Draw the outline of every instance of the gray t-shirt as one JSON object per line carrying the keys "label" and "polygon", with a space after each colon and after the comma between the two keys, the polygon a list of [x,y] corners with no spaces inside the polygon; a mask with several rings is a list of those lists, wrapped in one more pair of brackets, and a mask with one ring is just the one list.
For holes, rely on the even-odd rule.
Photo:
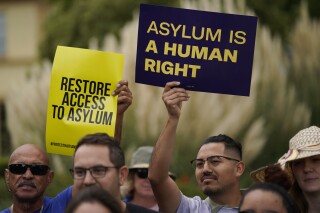
{"label": "gray t-shirt", "polygon": [[213,202],[208,198],[206,200],[202,200],[199,196],[196,196],[192,198],[186,196],[182,194],[182,196],[180,204],[178,208],[177,213],[238,213],[238,208],[229,208],[225,206],[219,205]]}

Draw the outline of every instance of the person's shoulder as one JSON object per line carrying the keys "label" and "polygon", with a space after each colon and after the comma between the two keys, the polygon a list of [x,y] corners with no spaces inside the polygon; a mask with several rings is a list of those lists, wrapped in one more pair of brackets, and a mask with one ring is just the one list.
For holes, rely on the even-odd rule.
{"label": "person's shoulder", "polygon": [[148,209],[147,208],[140,206],[136,205],[131,203],[127,203],[126,207],[126,211],[124,212],[129,213],[155,213],[158,212],[150,209]]}
{"label": "person's shoulder", "polygon": [[201,204],[204,203],[202,204],[206,204],[206,201],[204,200],[199,196],[189,197],[185,195],[182,195],[181,200],[182,201],[186,202],[188,203],[193,202]]}
{"label": "person's shoulder", "polygon": [[44,212],[51,213],[63,213],[67,207],[72,198],[72,186],[68,187],[64,190],[54,197],[50,198],[46,198],[45,202],[44,211]]}
{"label": "person's shoulder", "polygon": [[73,186],[70,186],[68,187],[57,195],[54,199],[63,198],[69,200],[71,200],[72,196],[72,190]]}
{"label": "person's shoulder", "polygon": [[8,208],[1,210],[0,213],[10,213],[10,212],[9,208]]}
{"label": "person's shoulder", "polygon": [[202,198],[198,196],[190,197],[183,195],[181,198],[181,199],[177,212],[200,212],[202,213],[207,212],[211,212],[211,210],[209,204],[204,200],[202,200]]}

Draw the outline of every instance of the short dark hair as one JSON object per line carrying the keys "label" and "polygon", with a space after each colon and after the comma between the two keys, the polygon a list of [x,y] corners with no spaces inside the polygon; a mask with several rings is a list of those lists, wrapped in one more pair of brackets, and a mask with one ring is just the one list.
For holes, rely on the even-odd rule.
{"label": "short dark hair", "polygon": [[83,203],[88,203],[86,202],[92,203],[96,202],[111,210],[112,213],[117,213],[122,212],[120,204],[118,200],[108,192],[103,189],[103,188],[96,186],[89,186],[91,187],[86,187],[80,190],[79,192],[72,200],[69,204],[65,212],[66,213],[72,213]]}
{"label": "short dark hair", "polygon": [[295,203],[292,198],[286,190],[282,187],[276,184],[263,182],[264,183],[257,183],[253,185],[247,190],[245,192],[240,202],[239,209],[240,209],[243,204],[246,195],[255,190],[260,190],[268,192],[271,192],[280,196],[282,200],[282,202],[285,207],[287,211],[287,213],[296,213],[298,212]]}
{"label": "short dark hair", "polygon": [[115,166],[119,168],[125,165],[125,159],[124,154],[119,142],[117,140],[105,133],[96,133],[92,134],[88,134],[81,138],[77,144],[74,154],[74,156],[80,146],[85,145],[100,145],[107,146],[109,150],[110,156],[110,160]]}
{"label": "short dark hair", "polygon": [[216,136],[211,136],[209,137],[203,142],[201,146],[206,145],[204,144],[215,143],[224,143],[226,150],[235,151],[239,156],[241,161],[242,159],[242,144],[228,136],[223,134],[220,134]]}

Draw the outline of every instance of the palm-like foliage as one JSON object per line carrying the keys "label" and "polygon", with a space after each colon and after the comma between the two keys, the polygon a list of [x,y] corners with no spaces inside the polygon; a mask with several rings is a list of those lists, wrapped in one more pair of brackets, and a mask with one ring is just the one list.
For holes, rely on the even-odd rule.
{"label": "palm-like foliage", "polygon": [[[173,170],[179,175],[185,175],[192,176],[193,171],[188,163],[196,154],[200,143],[208,136],[223,133],[227,134],[240,141],[244,147],[244,160],[248,165],[247,172],[262,165],[276,161],[287,149],[289,140],[298,130],[312,124],[319,125],[319,90],[319,46],[319,23],[309,21],[308,16],[304,16],[291,33],[291,42],[285,45],[278,37],[272,37],[269,30],[265,27],[259,25],[257,33],[250,98],[246,97],[192,92],[190,101],[183,106],[183,112],[177,138],[176,153],[173,164]],[[136,46],[138,25],[138,15],[135,15],[134,19],[123,27],[120,33],[120,42],[113,36],[106,36],[102,50],[116,52],[125,54],[125,62],[124,79],[128,79],[134,95],[134,102],[126,115],[123,133],[123,146],[129,155],[130,151],[138,146],[148,144],[154,145],[166,119],[166,111],[161,98],[162,88],[153,87],[134,83]],[[33,142],[44,145],[45,137],[45,126],[49,80],[51,65],[47,65],[47,67],[39,66],[31,68],[29,77],[12,88],[12,93],[8,94],[7,105],[8,118],[13,148],[20,144]],[[182,1],[182,7],[203,10],[241,14],[253,14],[246,7],[244,1],[234,0],[215,1],[204,0],[200,1]],[[65,170],[60,162],[56,169]],[[55,156],[55,162],[59,162],[59,157]],[[42,68],[45,72],[35,72]],[[91,42],[92,49],[95,42]]]}

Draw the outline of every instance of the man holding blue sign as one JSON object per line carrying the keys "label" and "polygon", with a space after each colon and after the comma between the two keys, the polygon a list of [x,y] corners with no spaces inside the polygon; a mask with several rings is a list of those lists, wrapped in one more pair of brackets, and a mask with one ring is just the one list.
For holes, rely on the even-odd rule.
{"label": "man holding blue sign", "polygon": [[203,200],[198,196],[190,198],[182,194],[177,185],[168,175],[171,160],[173,153],[174,141],[181,112],[182,102],[190,99],[189,95],[185,89],[179,88],[180,82],[170,82],[166,84],[162,97],[167,109],[169,117],[166,124],[159,137],[153,152],[149,169],[148,179],[149,178],[161,212],[171,213],[176,212],[187,213],[185,212],[196,213],[237,213],[239,204],[242,196],[240,189],[240,178],[244,171],[245,166],[242,160],[242,145],[226,135],[221,135],[210,137],[202,144],[198,152],[197,158],[191,161],[192,164],[195,168],[195,175],[199,186],[203,192],[208,196],[206,200]]}

